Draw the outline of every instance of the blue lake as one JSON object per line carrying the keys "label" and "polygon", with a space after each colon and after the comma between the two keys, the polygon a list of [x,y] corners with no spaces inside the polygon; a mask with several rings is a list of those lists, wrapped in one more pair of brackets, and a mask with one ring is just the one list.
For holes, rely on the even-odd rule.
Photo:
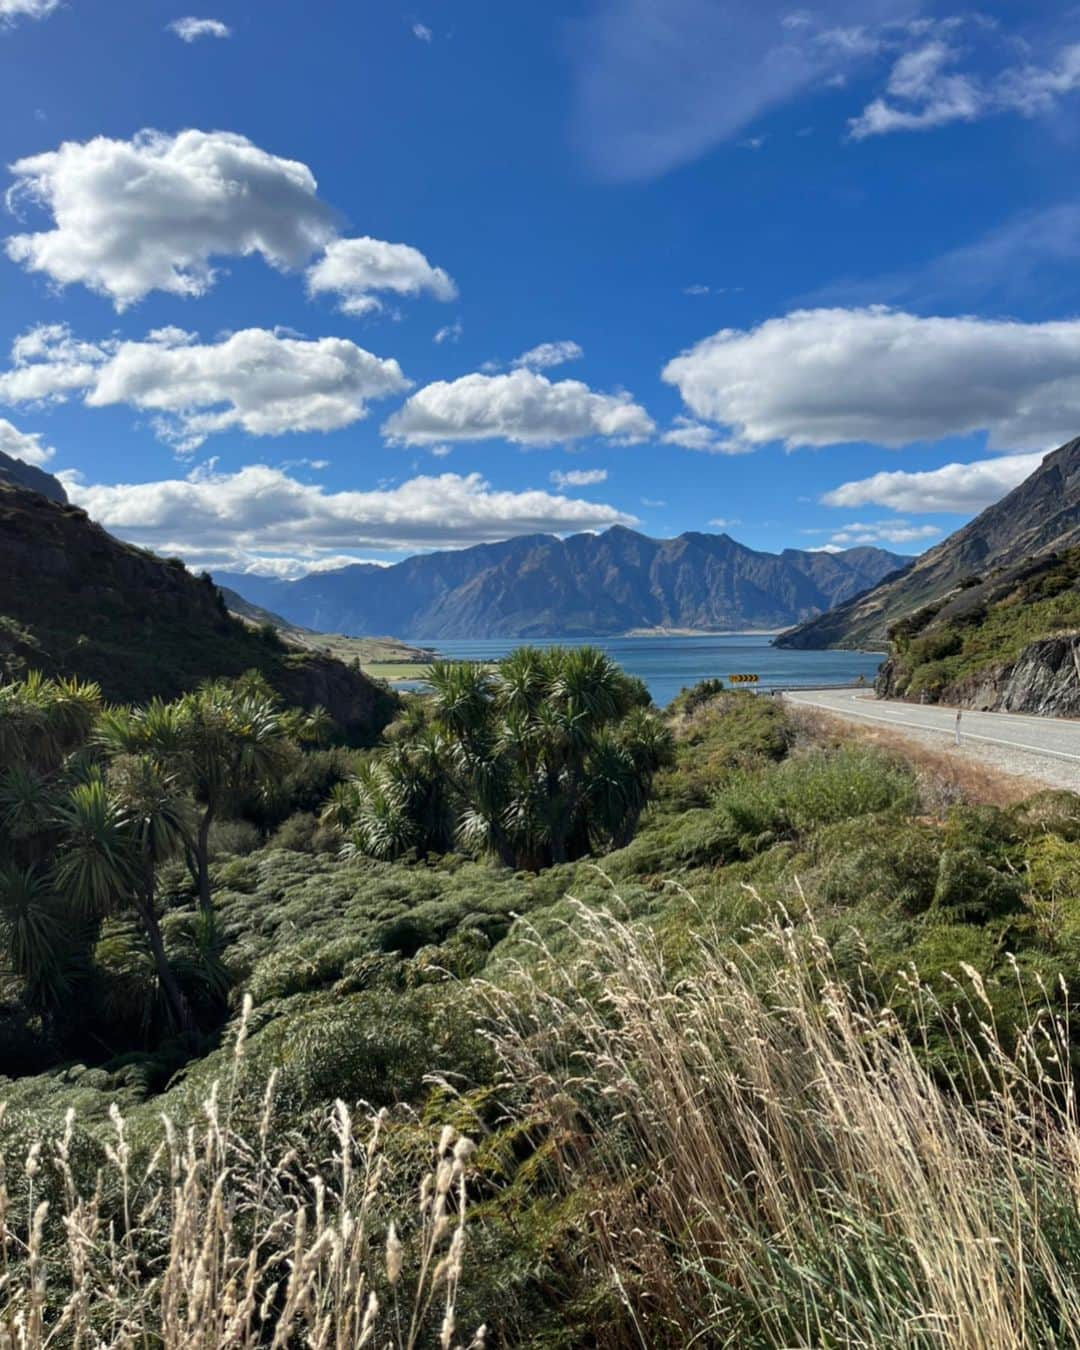
{"label": "blue lake", "polygon": [[704,635],[700,636],[662,636],[577,639],[535,639],[527,643],[519,639],[440,641],[428,644],[447,657],[478,660],[497,660],[518,646],[594,645],[609,653],[625,671],[644,679],[657,705],[665,705],[683,689],[704,679],[751,672],[760,676],[757,688],[821,686],[854,682],[861,676],[871,682],[883,657],[876,653],[840,651],[802,651],[774,648],[768,635]]}

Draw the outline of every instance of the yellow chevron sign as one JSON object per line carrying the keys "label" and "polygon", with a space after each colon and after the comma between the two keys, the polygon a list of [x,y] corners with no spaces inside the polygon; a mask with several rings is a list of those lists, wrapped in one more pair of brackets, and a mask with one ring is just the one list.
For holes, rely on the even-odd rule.
{"label": "yellow chevron sign", "polygon": [[733,674],[728,676],[729,682],[733,684],[750,683],[757,683],[760,677],[756,674]]}

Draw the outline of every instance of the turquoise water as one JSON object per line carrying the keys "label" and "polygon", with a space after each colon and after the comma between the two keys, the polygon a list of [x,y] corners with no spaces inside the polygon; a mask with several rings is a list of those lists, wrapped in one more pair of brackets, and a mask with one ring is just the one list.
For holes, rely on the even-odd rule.
{"label": "turquoise water", "polygon": [[[882,658],[880,654],[842,651],[799,651],[772,647],[768,635],[710,635],[686,637],[654,637],[533,640],[528,646],[594,645],[609,653],[625,671],[644,679],[657,705],[666,705],[680,690],[708,677],[725,677],[737,673],[757,673],[760,678],[757,688],[822,686],[855,682],[860,676],[871,682]],[[462,659],[495,660],[524,643],[517,639],[491,639],[430,642],[445,656]]]}

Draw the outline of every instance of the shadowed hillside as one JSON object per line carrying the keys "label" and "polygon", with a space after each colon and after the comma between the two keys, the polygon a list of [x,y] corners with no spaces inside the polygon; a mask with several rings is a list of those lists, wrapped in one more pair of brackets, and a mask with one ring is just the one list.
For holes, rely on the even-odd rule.
{"label": "shadowed hillside", "polygon": [[396,699],[357,671],[325,655],[287,646],[272,630],[255,630],[231,616],[211,579],[193,577],[178,559],[166,560],[116,540],[78,508],[0,481],[0,663],[13,673],[26,668],[96,680],[107,698],[124,701],[176,696],[207,678],[236,675],[258,668],[287,702],[305,707],[324,706],[350,739],[364,741],[376,734],[392,715]]}

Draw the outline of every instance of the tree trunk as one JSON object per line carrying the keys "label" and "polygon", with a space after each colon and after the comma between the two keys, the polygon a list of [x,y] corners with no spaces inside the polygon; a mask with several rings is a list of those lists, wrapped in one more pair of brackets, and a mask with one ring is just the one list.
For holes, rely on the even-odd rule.
{"label": "tree trunk", "polygon": [[200,908],[207,914],[212,913],[212,901],[209,878],[208,837],[214,813],[212,806],[208,806],[199,823],[196,844],[197,883]]}
{"label": "tree trunk", "polygon": [[195,1027],[190,1008],[177,981],[168,960],[154,905],[153,884],[152,880],[137,903],[138,910],[149,939],[160,983],[178,1025],[186,1036],[193,1034]]}

